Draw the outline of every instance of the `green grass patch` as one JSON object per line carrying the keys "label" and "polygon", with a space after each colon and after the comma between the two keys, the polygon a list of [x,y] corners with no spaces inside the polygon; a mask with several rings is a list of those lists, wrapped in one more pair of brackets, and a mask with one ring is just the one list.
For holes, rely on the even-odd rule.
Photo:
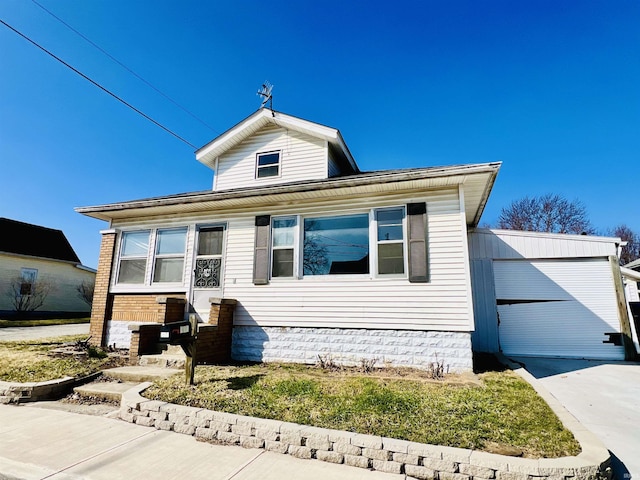
{"label": "green grass patch", "polygon": [[18,320],[13,320],[0,319],[0,328],[17,327],[25,327],[44,326],[55,325],[78,324],[90,323],[90,318],[67,318],[65,319],[40,319]]}
{"label": "green grass patch", "polygon": [[546,404],[525,381],[512,372],[487,372],[479,375],[480,383],[463,385],[446,382],[428,382],[420,375],[368,375],[352,371],[330,372],[309,367],[292,365],[256,365],[233,367],[196,367],[196,386],[185,386],[181,375],[156,383],[143,394],[147,398],[238,414],[408,440],[417,442],[483,450],[499,445],[520,448],[527,457],[555,457],[580,453],[579,445]]}
{"label": "green grass patch", "polygon": [[75,377],[81,377],[98,371],[105,367],[111,361],[100,351],[96,351],[94,356],[90,354],[88,358],[81,359],[77,358],[56,358],[46,355],[50,350],[59,347],[68,342],[72,342],[86,338],[86,336],[65,336],[56,338],[22,341],[0,342],[0,380],[23,383],[28,382],[36,382],[52,380],[68,376]]}

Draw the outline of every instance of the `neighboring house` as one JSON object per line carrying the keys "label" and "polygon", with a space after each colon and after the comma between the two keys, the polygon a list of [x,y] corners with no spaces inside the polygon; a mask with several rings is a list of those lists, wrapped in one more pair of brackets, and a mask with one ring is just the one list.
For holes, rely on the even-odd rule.
{"label": "neighboring house", "polygon": [[16,315],[16,300],[25,302],[31,296],[37,295],[39,289],[45,287],[47,291],[42,305],[29,315],[48,317],[58,316],[67,317],[88,316],[91,306],[80,297],[77,287],[83,283],[93,284],[95,277],[95,270],[82,265],[79,259],[62,231],[25,223],[0,217],[0,318],[10,317]]}
{"label": "neighboring house", "polygon": [[90,330],[96,343],[128,347],[132,324],[160,322],[194,313],[205,323],[215,308],[236,302],[231,353],[236,360],[316,363],[319,355],[330,355],[335,362],[356,364],[365,359],[376,359],[382,364],[425,367],[436,361],[455,371],[472,368],[472,334],[475,330],[467,230],[477,227],[501,163],[360,172],[339,130],[262,108],[196,152],[196,159],[214,171],[213,190],[81,208],[76,211],[110,223],[103,235]]}

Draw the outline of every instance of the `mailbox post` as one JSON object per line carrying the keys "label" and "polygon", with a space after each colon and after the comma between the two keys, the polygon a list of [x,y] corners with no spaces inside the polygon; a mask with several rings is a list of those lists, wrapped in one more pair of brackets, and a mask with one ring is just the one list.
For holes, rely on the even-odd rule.
{"label": "mailbox post", "polygon": [[174,322],[163,325],[160,332],[160,342],[175,345],[180,345],[186,355],[185,370],[185,381],[187,385],[194,385],[194,378],[196,362],[197,326],[197,317],[191,314],[189,321]]}

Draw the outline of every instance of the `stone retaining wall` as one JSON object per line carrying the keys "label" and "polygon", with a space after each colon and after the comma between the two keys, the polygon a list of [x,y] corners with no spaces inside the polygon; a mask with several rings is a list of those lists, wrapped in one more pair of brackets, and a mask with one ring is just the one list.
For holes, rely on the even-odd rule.
{"label": "stone retaining wall", "polygon": [[78,380],[72,377],[63,377],[65,378],[42,382],[35,382],[21,383],[0,381],[0,404],[19,403],[47,400],[54,398],[59,398],[67,393],[77,384]]}
{"label": "stone retaining wall", "polygon": [[313,459],[404,475],[406,479],[439,480],[577,480],[610,479],[609,454],[599,441],[585,430],[573,433],[583,448],[579,456],[550,459],[528,459],[509,457],[471,450],[430,445],[394,439],[307,426],[279,421],[242,416],[146,399],[139,394],[152,384],[146,382],[123,394],[120,413],[121,419],[132,423],[180,433],[211,441],[250,448],[259,448],[301,458]]}

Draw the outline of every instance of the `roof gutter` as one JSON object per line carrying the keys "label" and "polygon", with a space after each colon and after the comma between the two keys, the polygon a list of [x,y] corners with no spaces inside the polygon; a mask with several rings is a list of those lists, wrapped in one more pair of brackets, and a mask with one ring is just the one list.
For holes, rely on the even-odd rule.
{"label": "roof gutter", "polygon": [[107,213],[134,209],[193,204],[197,203],[279,195],[297,193],[314,192],[353,187],[362,187],[420,180],[425,180],[446,177],[462,177],[475,174],[489,173],[490,177],[479,205],[479,210],[475,217],[478,219],[485,205],[501,163],[493,163],[399,171],[390,171],[374,172],[356,175],[311,181],[299,182],[293,184],[237,189],[219,192],[210,191],[184,194],[96,206],[80,207],[75,208],[76,212],[95,218],[106,220],[112,218]]}

